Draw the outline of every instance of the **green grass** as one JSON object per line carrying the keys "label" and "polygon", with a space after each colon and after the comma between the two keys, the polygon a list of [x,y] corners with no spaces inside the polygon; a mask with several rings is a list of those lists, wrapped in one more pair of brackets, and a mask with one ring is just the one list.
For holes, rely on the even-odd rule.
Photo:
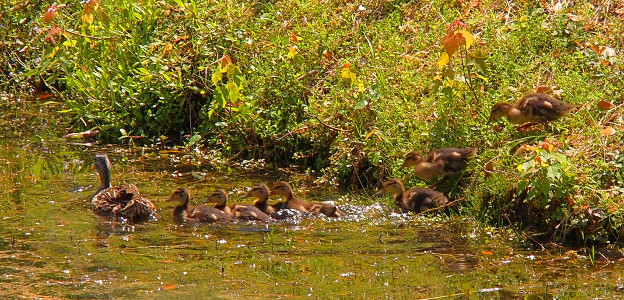
{"label": "green grass", "polygon": [[[559,7],[528,1],[480,1],[471,7],[470,1],[366,1],[358,3],[303,1],[244,2],[230,1],[103,1],[90,15],[84,12],[85,4],[68,0],[50,24],[42,19],[48,4],[10,1],[0,5],[3,22],[2,75],[0,82],[8,92],[25,92],[29,83],[39,91],[51,91],[61,102],[66,120],[79,124],[73,130],[99,128],[105,141],[130,141],[146,144],[186,144],[202,150],[217,149],[225,157],[268,159],[273,162],[298,163],[320,171],[329,179],[352,185],[371,186],[388,177],[399,177],[415,185],[427,185],[407,171],[398,171],[402,155],[411,150],[422,152],[441,147],[479,146],[479,155],[471,162],[469,178],[440,187],[445,193],[468,201],[461,212],[478,215],[481,220],[503,225],[511,223],[549,233],[552,239],[568,238],[587,242],[620,239],[619,229],[624,221],[618,199],[624,194],[622,164],[622,85],[621,57],[622,7],[615,2],[585,3]],[[580,107],[577,112],[554,124],[551,131],[518,132],[505,121],[498,131],[486,123],[490,108],[495,102],[515,100],[539,86],[550,88],[564,100]],[[477,41],[470,49],[460,48],[443,68],[437,67],[448,26],[460,18]],[[566,167],[541,166],[536,174],[518,170],[518,166],[533,161],[536,155],[556,155],[532,151],[514,154],[522,144],[536,146],[546,138],[555,144],[554,153],[563,155]],[[53,23],[66,32],[55,36],[55,44],[44,39]],[[605,112],[596,106],[599,100],[613,103],[616,107]],[[616,134],[604,137],[599,130],[612,125]],[[600,50],[602,46],[613,48],[616,56]],[[232,59],[230,66],[221,59],[226,55]],[[494,174],[484,171],[488,164],[494,168]],[[473,64],[475,55],[483,65]],[[533,215],[538,221],[526,221]]]}

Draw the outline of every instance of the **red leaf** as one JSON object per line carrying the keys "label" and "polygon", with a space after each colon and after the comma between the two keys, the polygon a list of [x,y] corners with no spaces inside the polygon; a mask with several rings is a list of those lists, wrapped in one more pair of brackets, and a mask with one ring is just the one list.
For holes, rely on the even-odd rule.
{"label": "red leaf", "polygon": [[613,108],[615,106],[612,103],[604,101],[599,101],[597,105],[601,110],[609,110]]}
{"label": "red leaf", "polygon": [[462,34],[461,33],[449,32],[445,37],[443,41],[444,48],[448,55],[450,56],[458,50],[460,45],[465,45],[466,41]]}
{"label": "red leaf", "polygon": [[460,20],[457,20],[448,26],[447,31],[447,32],[451,32],[457,27],[462,27],[466,29],[468,29],[467,25]]}

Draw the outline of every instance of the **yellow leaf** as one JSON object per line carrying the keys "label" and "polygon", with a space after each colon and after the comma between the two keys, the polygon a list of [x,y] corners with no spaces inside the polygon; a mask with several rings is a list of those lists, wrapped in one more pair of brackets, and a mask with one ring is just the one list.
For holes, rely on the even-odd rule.
{"label": "yellow leaf", "polygon": [[440,57],[439,62],[438,60],[438,65],[439,69],[442,69],[449,61],[449,56],[445,51]]}
{"label": "yellow leaf", "polygon": [[370,131],[365,137],[365,139],[366,139],[370,138],[373,134],[377,133],[377,129],[374,129]]}
{"label": "yellow leaf", "polygon": [[298,47],[295,45],[290,47],[289,48],[289,52],[287,56],[290,59],[292,59],[297,55],[298,51]]}
{"label": "yellow leaf", "polygon": [[83,22],[90,24],[92,24],[94,20],[94,16],[91,14],[83,14],[81,18]]}
{"label": "yellow leaf", "polygon": [[472,34],[467,31],[463,30],[459,30],[458,32],[464,37],[465,41],[465,45],[466,49],[469,49],[476,39],[475,38]]}
{"label": "yellow leaf", "polygon": [[347,62],[343,67],[341,71],[341,76],[343,80],[344,81],[348,83],[352,84],[354,83],[356,79],[356,75],[355,72],[353,72],[351,68],[351,64]]}
{"label": "yellow leaf", "polygon": [[516,169],[521,172],[524,170],[523,165],[521,164],[519,164]]}

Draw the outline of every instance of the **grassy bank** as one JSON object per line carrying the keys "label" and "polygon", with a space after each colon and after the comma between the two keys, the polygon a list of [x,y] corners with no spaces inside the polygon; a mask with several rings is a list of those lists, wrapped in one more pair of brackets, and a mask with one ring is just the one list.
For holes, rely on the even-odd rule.
{"label": "grassy bank", "polygon": [[[1,85],[10,93],[22,91],[26,85],[61,100],[59,110],[76,130],[100,128],[102,140],[126,143],[169,145],[184,144],[201,149],[219,149],[223,156],[238,159],[257,158],[305,165],[349,186],[370,186],[387,177],[398,177],[408,181],[410,186],[432,184],[416,179],[409,170],[399,170],[403,155],[412,149],[425,154],[430,148],[478,146],[480,154],[470,163],[470,177],[445,181],[439,189],[463,201],[459,212],[477,215],[479,219],[499,225],[514,225],[546,232],[550,238],[589,241],[620,240],[624,209],[620,203],[624,193],[622,127],[624,78],[621,69],[624,7],[610,0],[579,4],[513,1],[502,4],[496,1],[365,1],[358,3],[303,1],[246,2],[226,1],[118,1],[98,3],[92,0],[84,2],[72,1],[57,4],[8,1],[0,4],[3,29]],[[513,100],[539,88],[579,107],[576,112],[552,124],[553,129],[519,132],[506,121],[497,126],[485,123],[493,103]],[[449,44],[447,37],[461,30],[467,38]],[[443,53],[451,54],[447,62],[441,59]]]}

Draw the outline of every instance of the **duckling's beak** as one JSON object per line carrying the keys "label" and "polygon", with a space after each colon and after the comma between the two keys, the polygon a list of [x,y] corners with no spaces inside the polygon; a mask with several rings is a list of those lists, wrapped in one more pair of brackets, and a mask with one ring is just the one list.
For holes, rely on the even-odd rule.
{"label": "duckling's beak", "polygon": [[376,192],[375,195],[376,196],[380,196],[386,193],[386,192],[384,188],[382,188]]}
{"label": "duckling's beak", "polygon": [[247,193],[240,197],[242,198],[246,198],[251,197],[251,191]]}
{"label": "duckling's beak", "polygon": [[408,162],[409,161],[405,160],[401,167],[398,169],[401,170],[405,168],[408,167]]}

